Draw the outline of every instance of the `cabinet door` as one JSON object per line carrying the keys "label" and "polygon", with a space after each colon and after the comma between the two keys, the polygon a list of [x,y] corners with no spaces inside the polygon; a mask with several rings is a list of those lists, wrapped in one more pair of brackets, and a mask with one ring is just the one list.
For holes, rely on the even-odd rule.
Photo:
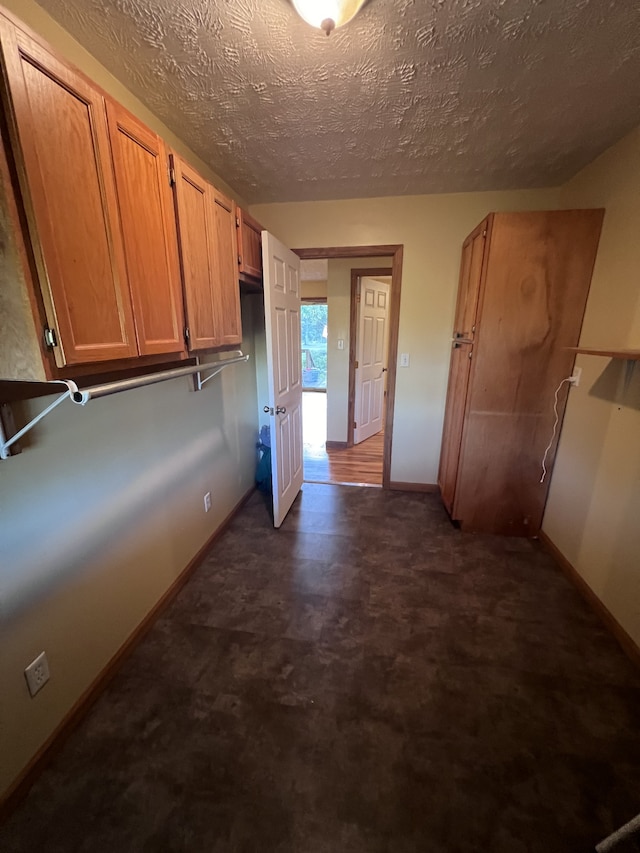
{"label": "cabinet door", "polygon": [[261,280],[263,275],[262,266],[262,226],[242,209],[237,208],[237,222],[238,264],[240,273],[254,279]]}
{"label": "cabinet door", "polygon": [[123,108],[107,100],[107,114],[117,193],[129,282],[131,291],[139,350],[141,355],[178,352],[183,349],[184,324],[175,221],[167,155],[163,141]]}
{"label": "cabinet door", "polygon": [[453,508],[464,424],[472,352],[473,344],[466,342],[453,341],[443,434],[438,480],[444,505],[451,515]]}
{"label": "cabinet door", "polygon": [[454,327],[454,339],[473,340],[476,329],[476,322],[483,266],[484,253],[489,220],[485,220],[470,234],[463,244],[458,294]]}
{"label": "cabinet door", "polygon": [[215,233],[216,274],[215,283],[215,295],[217,336],[219,345],[239,345],[242,339],[239,286],[236,258],[236,224],[234,203],[216,190],[213,190],[213,202]]}
{"label": "cabinet door", "polygon": [[127,278],[109,150],[103,97],[80,75],[55,59],[40,45],[0,15],[0,36],[11,110],[12,135],[28,214],[29,225],[49,323],[58,329],[57,364],[62,365],[118,359],[137,355],[132,307]]}
{"label": "cabinet door", "polygon": [[178,156],[172,154],[170,159],[175,178],[174,190],[176,203],[180,256],[186,308],[189,350],[196,350],[215,347],[217,343],[213,286],[215,261],[213,250],[213,206],[211,200],[211,188],[205,180]]}

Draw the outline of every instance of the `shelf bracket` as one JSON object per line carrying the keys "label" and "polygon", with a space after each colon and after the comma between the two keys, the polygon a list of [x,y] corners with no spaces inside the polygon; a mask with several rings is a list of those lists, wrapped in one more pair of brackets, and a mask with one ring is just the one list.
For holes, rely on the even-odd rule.
{"label": "shelf bracket", "polygon": [[203,377],[199,370],[195,375],[195,386],[197,391],[200,391],[209,380],[220,373],[227,365],[245,362],[249,361],[249,355],[244,355],[241,351],[237,351],[238,355],[232,358],[226,359],[217,363],[211,363],[204,365],[199,365],[202,371],[213,371]]}
{"label": "shelf bracket", "polygon": [[74,394],[78,392],[78,388],[74,381],[68,380],[52,380],[50,384],[55,385],[65,385],[67,390],[58,397],[48,406],[27,424],[7,440],[4,431],[0,424],[0,459],[8,459],[10,456],[9,450],[12,445],[18,441],[38,423],[42,420],[52,411],[68,398],[72,399]]}

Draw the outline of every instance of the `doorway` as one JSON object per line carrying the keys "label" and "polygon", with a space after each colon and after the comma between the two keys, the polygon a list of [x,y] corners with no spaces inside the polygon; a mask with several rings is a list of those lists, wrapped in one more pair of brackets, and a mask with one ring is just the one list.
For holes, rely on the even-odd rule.
{"label": "doorway", "polygon": [[[399,245],[340,247],[294,250],[302,260],[339,259],[354,261],[354,267],[351,271],[351,293],[343,299],[348,305],[348,326],[343,330],[327,331],[328,343],[336,350],[343,350],[344,370],[348,372],[348,396],[346,377],[344,397],[348,397],[342,417],[346,429],[341,441],[326,440],[323,449],[318,427],[326,424],[326,393],[320,401],[320,394],[311,388],[303,394],[303,424],[306,410],[307,419],[303,427],[305,450],[305,480],[310,481],[375,485],[390,488],[390,474],[393,437],[393,410],[395,395],[396,368],[403,247]],[[384,372],[381,413],[382,429],[359,443],[354,437],[354,417],[357,379],[355,371],[357,331],[353,328],[357,320],[357,284],[361,276],[390,276],[391,289],[389,295],[387,344],[388,348],[387,368]],[[313,381],[322,381],[313,371],[318,369],[312,346],[306,347],[302,339],[302,349],[311,349],[311,359],[307,362],[304,351],[302,367],[312,371],[308,377]],[[365,267],[359,259],[380,258],[390,261],[387,266]],[[331,352],[328,359],[327,383],[331,384]],[[326,325],[332,321],[330,307]]]}

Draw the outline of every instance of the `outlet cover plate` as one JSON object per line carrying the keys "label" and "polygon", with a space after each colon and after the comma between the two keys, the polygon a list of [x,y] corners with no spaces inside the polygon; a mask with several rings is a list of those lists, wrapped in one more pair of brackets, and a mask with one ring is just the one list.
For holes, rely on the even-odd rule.
{"label": "outlet cover plate", "polygon": [[44,650],[27,666],[24,672],[31,697],[35,696],[40,689],[46,684],[50,677],[50,673],[48,663]]}

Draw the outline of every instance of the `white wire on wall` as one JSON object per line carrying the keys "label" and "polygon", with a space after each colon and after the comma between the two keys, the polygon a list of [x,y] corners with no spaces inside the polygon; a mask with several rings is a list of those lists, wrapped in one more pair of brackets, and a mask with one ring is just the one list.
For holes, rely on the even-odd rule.
{"label": "white wire on wall", "polygon": [[558,396],[563,384],[568,383],[573,384],[575,380],[573,376],[562,379],[555,392],[554,399],[554,405],[553,409],[555,416],[551,439],[545,450],[541,464],[542,470],[542,475],[539,482],[543,483],[547,474],[546,462],[549,451],[553,445],[559,421],[558,404]]}

